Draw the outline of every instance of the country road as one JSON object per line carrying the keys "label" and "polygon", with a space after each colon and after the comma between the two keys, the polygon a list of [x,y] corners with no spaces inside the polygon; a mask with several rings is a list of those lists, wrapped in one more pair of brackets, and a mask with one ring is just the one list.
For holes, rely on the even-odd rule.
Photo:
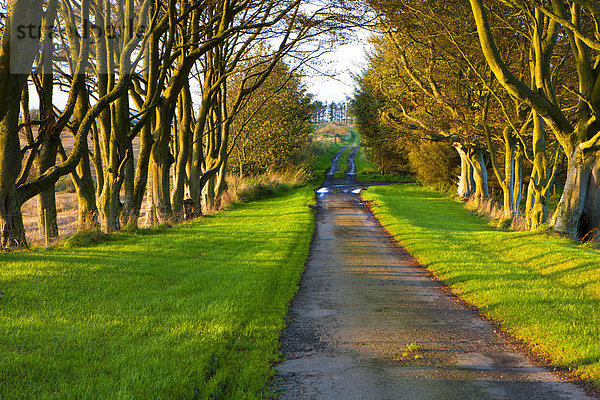
{"label": "country road", "polygon": [[430,278],[406,251],[386,234],[361,200],[359,192],[367,187],[356,182],[354,160],[357,148],[350,153],[346,178],[334,178],[341,150],[334,159],[323,186],[317,192],[316,228],[309,258],[299,291],[292,304],[288,326],[280,343],[284,360],[276,366],[279,399],[461,399],[545,399],[590,399],[582,390],[569,382],[561,382],[555,375],[535,365],[517,351],[517,347],[498,336],[492,325],[445,293],[438,282]]}

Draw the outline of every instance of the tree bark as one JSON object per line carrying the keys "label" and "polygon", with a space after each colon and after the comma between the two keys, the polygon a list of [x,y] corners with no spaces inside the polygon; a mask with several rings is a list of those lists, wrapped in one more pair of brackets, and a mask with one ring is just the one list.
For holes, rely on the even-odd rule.
{"label": "tree bark", "polygon": [[597,237],[600,232],[600,159],[597,151],[593,156],[594,160],[592,165],[592,169],[588,186],[586,199],[582,216],[580,219],[578,226],[578,236],[585,239],[587,235],[591,234]]}
{"label": "tree bark", "polygon": [[460,157],[461,161],[461,173],[459,177],[458,190],[458,196],[462,199],[468,199],[474,191],[475,187],[475,182],[473,178],[473,169],[471,164],[468,160],[467,155],[463,147],[460,143],[455,143],[454,146],[458,153]]}
{"label": "tree bark", "polygon": [[153,199],[155,202],[158,221],[162,223],[171,221],[173,217],[172,208],[170,198],[170,185],[171,169],[174,159],[169,148],[171,124],[166,122],[170,120],[166,114],[165,106],[159,105],[156,113],[157,117],[156,124],[159,132],[157,140],[153,143],[151,154],[152,173],[150,177],[153,181],[152,187],[153,195]]}
{"label": "tree bark", "polygon": [[[84,146],[80,162],[76,168],[75,172],[71,174],[78,198],[78,229],[81,230],[89,229],[93,227],[99,226],[98,215],[98,210],[96,202],[96,189],[91,171],[89,148],[87,141],[82,145]],[[86,88],[81,89],[73,115],[73,135],[75,135],[84,117],[88,110],[88,94]],[[66,161],[66,153],[63,156]],[[96,142],[98,140],[92,139]]]}
{"label": "tree bark", "polygon": [[489,197],[488,184],[487,163],[485,159],[484,151],[478,148],[471,148],[468,153],[468,160],[473,168],[473,176],[475,183],[475,190],[474,195],[476,200],[479,202]]}
{"label": "tree bark", "polygon": [[[585,154],[575,149],[567,158],[567,176],[563,192],[552,222],[556,230],[564,233],[573,238],[582,237],[591,230],[599,226],[597,216],[598,212],[597,193],[597,188],[593,186],[597,183],[597,174],[598,162],[596,158],[596,154]],[[585,209],[589,213],[590,219],[581,220]],[[588,199],[588,193],[592,193],[592,197]],[[589,199],[589,206],[587,203]]]}
{"label": "tree bark", "polygon": [[513,195],[514,203],[513,208],[515,216],[519,216],[521,212],[520,204],[522,199],[523,187],[523,161],[524,155],[519,145],[517,144],[515,154],[515,161],[514,174],[515,176],[513,190]]}
{"label": "tree bark", "polygon": [[[41,192],[38,197],[39,223],[41,236],[47,240],[51,240],[58,237],[58,230],[57,213],[55,193],[55,188],[53,184],[49,188]],[[38,154],[39,175],[41,175],[49,169],[55,166],[60,140],[52,135],[44,140]]]}
{"label": "tree bark", "polygon": [[528,188],[526,211],[526,218],[529,229],[534,230],[538,228],[543,224],[547,222],[548,214],[548,197],[546,191],[538,189],[543,184],[539,175],[536,171],[533,171]]}
{"label": "tree bark", "polygon": [[214,175],[208,179],[206,183],[202,189],[202,202],[204,213],[209,213],[215,210],[215,187],[216,175]]}
{"label": "tree bark", "polygon": [[18,178],[21,166],[22,159],[17,127],[19,111],[18,102],[7,111],[0,123],[0,229],[2,236],[1,248],[19,249],[27,247],[27,243],[21,213],[21,204],[17,196],[15,183]]}
{"label": "tree bark", "polygon": [[[40,112],[42,119],[46,121],[40,125],[39,134],[42,140],[37,158],[38,174],[41,175],[49,169],[55,166],[60,142],[60,132],[53,128],[55,124],[53,99],[54,83],[54,54],[53,33],[49,32],[48,27],[53,25],[58,11],[58,5],[55,0],[49,3],[43,19],[42,29],[43,35],[41,49],[41,75],[37,76],[41,83],[38,89],[40,101]],[[38,197],[39,225],[41,235],[47,242],[58,237],[57,211],[54,185],[50,185],[47,189],[41,192]]]}
{"label": "tree bark", "polygon": [[516,143],[514,138],[510,129],[505,129],[503,138],[505,149],[505,161],[504,184],[502,185],[503,195],[504,219],[511,219],[516,215],[517,211],[515,208],[515,191],[516,170],[518,169],[516,165],[517,162],[516,157]]}
{"label": "tree bark", "polygon": [[75,186],[78,198],[78,230],[84,230],[99,226],[98,215],[98,210],[96,202],[95,187],[91,172],[89,155],[89,151],[84,149],[79,165],[77,166],[76,173],[79,177],[78,182]]}
{"label": "tree bark", "polygon": [[1,248],[22,248],[27,246],[21,213],[21,200],[17,197],[16,184],[20,172],[22,160],[18,127],[20,97],[38,49],[33,43],[19,40],[15,40],[18,26],[40,26],[42,18],[42,4],[37,0],[13,0],[6,11],[7,21],[0,49],[0,101],[0,230],[2,237]]}
{"label": "tree bark", "polygon": [[180,123],[177,137],[178,141],[176,161],[174,171],[174,185],[171,197],[174,218],[180,221],[185,218],[184,211],[184,188],[187,175],[186,168],[192,144],[191,141],[192,137],[191,126],[191,114],[192,110],[191,95],[189,88],[189,84],[186,84],[181,94],[179,107]]}

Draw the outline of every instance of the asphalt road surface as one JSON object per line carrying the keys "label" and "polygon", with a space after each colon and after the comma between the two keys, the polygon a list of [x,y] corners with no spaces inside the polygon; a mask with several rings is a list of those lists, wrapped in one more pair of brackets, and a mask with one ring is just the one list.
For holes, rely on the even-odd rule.
{"label": "asphalt road surface", "polygon": [[580,388],[535,365],[517,351],[517,347],[498,335],[492,325],[445,293],[439,283],[429,277],[403,249],[386,234],[361,200],[358,192],[366,187],[355,182],[353,157],[351,153],[348,173],[345,178],[334,178],[339,152],[327,174],[324,186],[317,191],[316,228],[310,255],[299,291],[292,305],[288,325],[281,342],[284,361],[277,365],[277,391],[280,399],[412,399],[519,399],[590,399]]}

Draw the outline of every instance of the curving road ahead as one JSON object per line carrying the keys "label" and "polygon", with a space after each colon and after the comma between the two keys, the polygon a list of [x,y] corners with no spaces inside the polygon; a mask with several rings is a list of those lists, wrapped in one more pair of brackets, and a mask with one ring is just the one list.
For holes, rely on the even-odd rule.
{"label": "curving road ahead", "polygon": [[519,353],[515,346],[499,337],[490,323],[480,318],[476,312],[463,308],[450,296],[444,293],[439,283],[431,279],[403,248],[387,235],[362,202],[358,192],[366,187],[356,183],[354,161],[358,147],[349,156],[349,168],[345,178],[333,178],[340,153],[334,159],[324,186],[317,191],[317,221],[310,255],[299,291],[292,305],[288,325],[281,342],[284,361],[276,366],[279,399],[428,399],[460,400],[473,399],[513,399],[517,400],[589,399],[583,391],[571,383],[562,382],[551,373],[535,365]]}

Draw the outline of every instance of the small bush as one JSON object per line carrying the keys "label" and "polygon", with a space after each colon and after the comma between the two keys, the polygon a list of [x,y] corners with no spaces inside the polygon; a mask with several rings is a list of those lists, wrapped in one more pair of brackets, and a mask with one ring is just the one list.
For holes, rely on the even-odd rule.
{"label": "small bush", "polygon": [[86,247],[92,245],[101,243],[109,240],[110,236],[98,228],[92,228],[94,229],[82,230],[74,234],[65,241],[65,247],[70,248]]}
{"label": "small bush", "polygon": [[446,190],[454,186],[454,177],[458,175],[457,168],[460,164],[460,160],[454,148],[448,143],[439,143],[422,140],[411,146],[408,157],[410,169],[415,175],[418,182],[427,187],[431,187],[440,190]]}
{"label": "small bush", "polygon": [[512,218],[503,218],[499,220],[498,224],[498,228],[503,229],[508,229],[511,227],[513,220]]}

